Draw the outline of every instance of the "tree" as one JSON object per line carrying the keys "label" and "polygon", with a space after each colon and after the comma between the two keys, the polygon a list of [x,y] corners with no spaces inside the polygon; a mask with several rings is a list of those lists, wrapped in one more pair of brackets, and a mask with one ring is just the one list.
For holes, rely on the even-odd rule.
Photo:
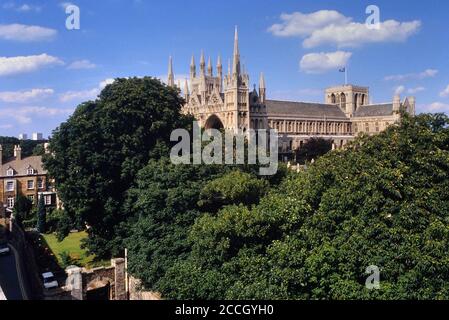
{"label": "tree", "polygon": [[27,157],[33,155],[42,155],[43,149],[42,141],[26,140],[20,140],[14,137],[10,137],[0,136],[0,145],[2,145],[3,153],[3,159],[9,159],[13,157],[14,145],[20,145],[22,150],[22,157]]}
{"label": "tree", "polygon": [[199,205],[209,212],[217,212],[218,209],[226,205],[237,204],[241,204],[250,205],[258,203],[261,196],[265,195],[268,191],[269,187],[269,183],[267,180],[258,178],[254,175],[237,170],[236,170],[216,179],[212,180],[205,184],[201,191]]}
{"label": "tree", "polygon": [[296,162],[303,164],[307,161],[309,162],[313,160],[317,160],[320,157],[326,154],[332,150],[332,141],[320,138],[311,138],[300,148],[296,152]]}
{"label": "tree", "polygon": [[[97,100],[84,103],[79,106],[69,120],[56,129],[50,142],[50,155],[44,156],[44,165],[55,180],[58,191],[65,208],[65,213],[73,226],[90,226],[87,247],[101,257],[118,254],[122,247],[119,239],[116,239],[116,227],[129,218],[129,213],[122,208],[128,189],[133,185],[137,172],[145,166],[151,158],[157,159],[161,155],[153,149],[163,149],[167,152],[171,133],[174,129],[187,127],[189,119],[179,114],[183,101],[177,90],[162,84],[158,79],[146,78],[118,79],[103,90]],[[64,230],[60,230],[60,235],[66,235],[68,229],[65,221]]]}
{"label": "tree", "polygon": [[38,210],[37,214],[38,216],[37,225],[37,229],[39,233],[45,233],[46,231],[46,209],[43,195],[41,195],[39,199],[38,206]]}
{"label": "tree", "polygon": [[[322,157],[305,172],[290,175],[277,190],[273,190],[254,207],[234,206],[225,207],[216,215],[204,215],[196,221],[189,234],[192,245],[190,254],[167,270],[160,284],[165,297],[179,299],[339,299],[449,299],[449,261],[446,256],[449,245],[449,117],[439,114],[403,118],[400,125],[394,126],[376,136],[359,137],[344,150],[337,150]],[[380,290],[370,290],[365,285],[368,275],[366,271],[369,266],[377,266],[381,272]]]}
{"label": "tree", "polygon": [[29,216],[33,205],[31,201],[26,197],[22,195],[19,195],[16,200],[14,207],[14,212],[16,219],[21,222],[27,219],[28,219]]}

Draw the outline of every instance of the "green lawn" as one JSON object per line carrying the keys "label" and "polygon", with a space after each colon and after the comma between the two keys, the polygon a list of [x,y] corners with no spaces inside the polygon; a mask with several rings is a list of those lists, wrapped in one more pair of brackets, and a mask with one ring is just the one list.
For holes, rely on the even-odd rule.
{"label": "green lawn", "polygon": [[77,266],[84,267],[92,268],[105,265],[109,263],[106,261],[98,261],[94,255],[88,255],[87,251],[81,248],[81,241],[87,238],[87,232],[79,232],[77,233],[72,233],[65,239],[61,242],[58,242],[56,235],[52,234],[44,235],[44,238],[48,246],[58,260],[59,264],[61,264],[61,259],[60,254],[67,252],[74,261]]}

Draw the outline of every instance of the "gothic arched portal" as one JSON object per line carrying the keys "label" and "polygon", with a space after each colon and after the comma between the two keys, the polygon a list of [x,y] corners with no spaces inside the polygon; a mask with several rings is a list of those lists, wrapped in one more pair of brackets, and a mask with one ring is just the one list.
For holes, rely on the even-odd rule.
{"label": "gothic arched portal", "polygon": [[207,120],[205,124],[205,128],[206,130],[211,129],[215,129],[219,130],[224,129],[224,126],[222,122],[218,116],[214,115],[211,115]]}

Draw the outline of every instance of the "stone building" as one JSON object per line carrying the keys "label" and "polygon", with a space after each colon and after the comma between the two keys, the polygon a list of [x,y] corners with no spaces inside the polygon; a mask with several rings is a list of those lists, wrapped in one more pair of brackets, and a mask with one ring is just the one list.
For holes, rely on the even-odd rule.
{"label": "stone building", "polygon": [[[360,133],[375,134],[400,120],[400,111],[404,110],[411,114],[415,114],[415,97],[408,97],[403,102],[399,96],[395,96],[393,103],[377,104],[370,104],[370,95],[369,88],[355,85],[345,85],[333,87],[326,90],[324,103],[315,103],[271,100],[267,98],[267,89],[263,72],[260,76],[258,90],[250,88],[249,77],[241,63],[240,57],[238,33],[236,28],[235,33],[233,59],[228,64],[227,74],[223,73],[222,59],[218,56],[215,75],[210,57],[206,66],[205,53],[201,53],[199,73],[197,73],[196,58],[192,57],[190,67],[190,81],[185,80],[184,91],[186,104],[183,108],[183,113],[193,115],[203,128],[222,128],[245,132],[249,129],[277,129],[279,136],[280,152],[290,152],[299,148],[311,137],[317,137],[331,140],[336,147],[342,147]],[[170,57],[168,80],[169,86],[175,86],[172,60]]]}
{"label": "stone building", "polygon": [[48,178],[47,171],[42,167],[42,156],[36,156],[22,157],[22,151],[20,145],[14,146],[14,157],[4,161],[3,156],[3,149],[0,144],[0,198],[1,212],[5,215],[9,215],[13,210],[17,198],[20,194],[25,196],[37,205],[39,197],[43,195],[46,206],[57,206],[57,198],[51,183]]}

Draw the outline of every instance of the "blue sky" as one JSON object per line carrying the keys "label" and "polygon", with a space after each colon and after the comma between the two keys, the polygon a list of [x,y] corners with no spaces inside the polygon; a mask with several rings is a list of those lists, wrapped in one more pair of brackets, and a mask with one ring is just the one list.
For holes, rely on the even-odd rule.
{"label": "blue sky", "polygon": [[[80,0],[71,2],[81,9],[81,30],[67,30],[65,7],[70,3],[61,1],[1,0],[0,5],[0,135],[16,136],[20,133],[42,132],[46,136],[72,113],[80,102],[94,98],[105,84],[115,77],[146,76],[166,77],[169,54],[173,56],[176,76],[183,81],[188,72],[191,55],[195,54],[198,62],[201,50],[215,62],[220,53],[226,66],[232,52],[234,26],[238,24],[239,30],[241,55],[253,83],[257,83],[260,71],[265,74],[269,98],[323,102],[325,87],[344,83],[344,75],[337,70],[343,65],[348,65],[349,83],[370,86],[372,102],[389,102],[396,92],[403,97],[413,95],[417,97],[418,111],[449,112],[449,21],[449,2],[445,0],[428,0],[424,1],[392,0],[365,1],[361,0],[297,0],[193,1],[115,0]],[[373,4],[380,8],[380,30],[374,31],[366,28],[366,7]]]}

